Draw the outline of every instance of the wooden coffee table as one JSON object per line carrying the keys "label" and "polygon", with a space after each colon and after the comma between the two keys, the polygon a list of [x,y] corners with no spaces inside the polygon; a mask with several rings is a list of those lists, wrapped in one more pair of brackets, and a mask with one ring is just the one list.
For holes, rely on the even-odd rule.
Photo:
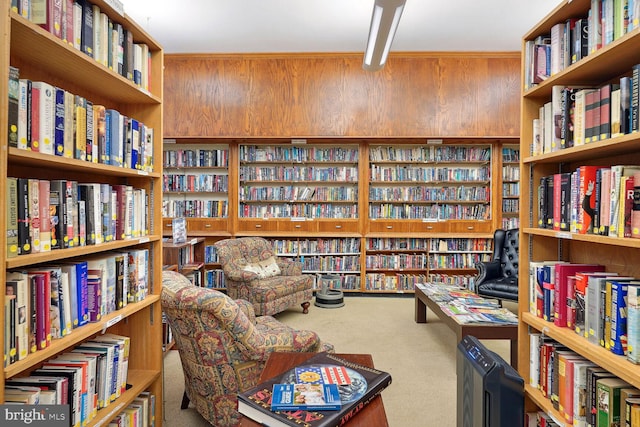
{"label": "wooden coffee table", "polygon": [[415,291],[415,319],[416,323],[427,323],[427,307],[452,330],[456,333],[457,342],[460,342],[464,336],[471,335],[479,339],[501,339],[510,341],[510,364],[517,370],[518,350],[518,326],[509,324],[496,324],[478,323],[460,324],[443,311],[440,306],[427,295],[423,290],[416,286]]}
{"label": "wooden coffee table", "polygon": [[[297,365],[302,364],[316,353],[303,353],[277,352],[271,354],[268,359],[259,380],[261,382],[286,372]],[[383,404],[382,397],[378,396],[353,418],[346,424],[350,427],[388,427],[387,419]],[[365,366],[374,367],[371,354],[335,354],[339,357]],[[239,426],[244,427],[262,427],[261,424],[242,416]]]}

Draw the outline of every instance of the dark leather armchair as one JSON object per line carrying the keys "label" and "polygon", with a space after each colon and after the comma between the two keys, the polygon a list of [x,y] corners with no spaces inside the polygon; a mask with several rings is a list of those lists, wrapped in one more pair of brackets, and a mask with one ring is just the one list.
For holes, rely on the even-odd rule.
{"label": "dark leather armchair", "polygon": [[479,271],[476,280],[476,290],[477,294],[484,297],[505,300],[518,301],[518,260],[519,238],[519,229],[503,230],[499,229],[494,232],[494,248],[491,261],[477,263],[475,268]]}

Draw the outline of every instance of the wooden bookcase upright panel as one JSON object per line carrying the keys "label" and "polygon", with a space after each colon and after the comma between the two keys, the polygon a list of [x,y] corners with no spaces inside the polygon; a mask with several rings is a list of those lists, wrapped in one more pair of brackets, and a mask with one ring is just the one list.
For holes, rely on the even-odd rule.
{"label": "wooden bookcase upright panel", "polygon": [[[142,301],[128,304],[123,308],[107,314],[99,320],[73,329],[71,333],[61,338],[52,340],[51,345],[4,367],[0,380],[0,404],[5,402],[4,386],[7,379],[27,375],[46,361],[105,331],[131,337],[127,382],[131,387],[106,409],[99,411],[87,426],[106,425],[145,389],[155,395],[156,425],[161,426],[163,421],[162,334],[160,295],[162,288],[162,246],[161,235],[162,163],[156,161],[145,170],[123,167],[25,150],[10,146],[6,136],[8,132],[7,102],[0,104],[0,128],[4,145],[0,153],[0,183],[5,189],[9,176],[44,180],[62,179],[105,184],[123,184],[145,190],[148,202],[146,212],[148,231],[124,240],[117,239],[97,244],[8,257],[6,240],[8,223],[5,215],[0,216],[1,243],[0,256],[4,266],[0,274],[0,342],[5,350],[5,280],[7,270],[25,269],[53,262],[61,263],[85,259],[89,256],[143,249],[148,251],[148,269],[146,273],[149,294]],[[148,142],[154,154],[162,151],[163,50],[161,46],[126,16],[113,9],[107,1],[97,0],[91,1],[113,21],[120,24],[132,34],[134,43],[144,43],[149,49],[149,88],[143,88],[11,10],[11,1],[0,0],[2,35],[0,45],[0,98],[8,100],[9,66],[18,67],[20,78],[43,81],[132,118],[154,130]],[[0,206],[7,206],[7,191],[1,191]]]}
{"label": "wooden bookcase upright panel", "polygon": [[[549,260],[603,264],[609,272],[640,278],[640,239],[625,238],[544,228],[538,227],[539,211],[538,203],[540,178],[562,172],[571,172],[584,165],[610,166],[615,165],[640,165],[640,134],[632,133],[617,135],[586,144],[538,153],[534,152],[533,120],[540,118],[540,108],[551,100],[553,86],[598,86],[619,81],[621,76],[631,76],[633,66],[639,62],[640,34],[636,29],[603,46],[536,85],[526,86],[530,75],[529,46],[537,38],[549,35],[553,26],[573,18],[587,17],[592,3],[588,0],[576,0],[561,3],[523,37],[520,154],[521,179],[520,216],[519,303],[518,369],[525,382],[526,407],[530,410],[540,409],[560,420],[565,418],[542,393],[529,383],[532,372],[530,361],[534,349],[530,348],[530,333],[541,333],[619,377],[635,387],[640,387],[640,366],[632,363],[623,356],[613,354],[610,350],[592,343],[569,328],[557,326],[538,317],[530,309],[532,295],[528,278],[530,263]],[[566,422],[562,426],[574,425]]]}

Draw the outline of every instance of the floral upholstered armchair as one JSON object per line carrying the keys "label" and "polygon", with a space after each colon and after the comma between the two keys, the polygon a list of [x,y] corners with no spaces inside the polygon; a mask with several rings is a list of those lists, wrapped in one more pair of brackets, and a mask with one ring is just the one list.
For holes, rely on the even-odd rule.
{"label": "floral upholstered armchair", "polygon": [[161,301],[163,311],[172,330],[180,356],[185,382],[185,391],[182,404],[184,410],[191,401],[196,409],[208,422],[217,427],[229,427],[238,425],[240,418],[237,408],[237,394],[256,385],[269,354],[273,352],[305,352],[334,351],[330,344],[323,343],[315,332],[290,328],[270,316],[256,317],[251,304],[243,300],[234,301],[226,295],[216,290],[194,286],[186,277],[174,271],[164,271]]}
{"label": "floral upholstered armchair", "polygon": [[287,258],[279,258],[274,254],[272,246],[266,239],[259,237],[244,237],[235,239],[226,239],[216,242],[215,246],[225,275],[227,292],[230,297],[236,299],[240,298],[252,302],[256,315],[273,315],[300,304],[304,313],[308,313],[308,308],[313,297],[313,281],[311,276],[302,274],[302,264]]}

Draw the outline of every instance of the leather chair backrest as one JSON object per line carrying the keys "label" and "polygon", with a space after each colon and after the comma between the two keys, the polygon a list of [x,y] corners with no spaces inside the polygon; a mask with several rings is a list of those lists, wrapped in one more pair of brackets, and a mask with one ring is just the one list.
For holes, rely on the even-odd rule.
{"label": "leather chair backrest", "polygon": [[[519,240],[519,229],[505,230],[504,241],[502,248],[501,261],[503,273],[505,277],[518,277],[518,262]],[[494,240],[494,244],[498,244]]]}

